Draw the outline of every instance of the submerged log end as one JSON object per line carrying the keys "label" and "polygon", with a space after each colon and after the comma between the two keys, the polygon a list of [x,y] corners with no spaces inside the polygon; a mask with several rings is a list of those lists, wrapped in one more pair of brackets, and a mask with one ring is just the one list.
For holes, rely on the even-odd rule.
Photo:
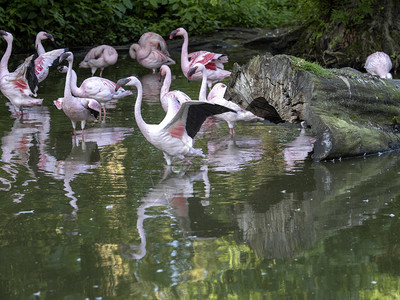
{"label": "submerged log end", "polygon": [[322,160],[363,155],[396,149],[400,148],[400,136],[393,120],[397,120],[400,109],[400,81],[380,79],[349,68],[339,70],[327,69],[300,59],[283,55],[276,56],[267,55],[253,57],[246,65],[240,66],[235,63],[226,94],[227,99],[232,101],[261,117],[275,123],[285,122],[294,123],[307,122],[316,138],[313,156],[313,160]]}

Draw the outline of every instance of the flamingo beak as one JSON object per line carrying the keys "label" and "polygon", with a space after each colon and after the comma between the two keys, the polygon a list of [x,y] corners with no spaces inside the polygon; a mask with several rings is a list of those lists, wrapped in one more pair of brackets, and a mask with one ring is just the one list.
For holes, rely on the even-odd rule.
{"label": "flamingo beak", "polygon": [[197,67],[194,67],[192,68],[188,71],[187,76],[187,77],[190,82],[192,75],[193,77],[194,72],[195,74],[197,70]]}
{"label": "flamingo beak", "polygon": [[68,58],[71,54],[70,52],[65,52],[61,54],[59,58],[59,63],[60,63],[64,60]]}
{"label": "flamingo beak", "polygon": [[121,87],[127,84],[130,80],[129,78],[121,78],[123,79],[119,79],[116,84],[115,91],[116,91]]}
{"label": "flamingo beak", "polygon": [[168,38],[172,39],[177,35],[178,31],[179,30],[175,30],[170,33],[170,37]]}
{"label": "flamingo beak", "polygon": [[44,35],[53,42],[54,42],[54,38],[51,34],[47,33]]}
{"label": "flamingo beak", "polygon": [[2,36],[6,36],[7,34],[7,32],[3,30],[0,30],[0,35]]}

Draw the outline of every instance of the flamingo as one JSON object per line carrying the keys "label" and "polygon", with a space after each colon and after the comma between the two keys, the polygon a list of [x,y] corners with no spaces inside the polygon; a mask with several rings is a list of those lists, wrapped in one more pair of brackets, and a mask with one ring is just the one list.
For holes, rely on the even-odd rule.
{"label": "flamingo", "polygon": [[170,65],[175,64],[175,61],[170,57],[165,40],[159,35],[155,33],[151,32],[147,32],[141,36],[138,43],[132,44],[129,49],[129,53],[132,59],[136,59],[140,65],[144,67],[152,70],[154,75],[156,73],[156,69],[160,68],[163,64]]}
{"label": "flamingo", "polygon": [[167,112],[168,106],[168,99],[175,99],[178,101],[174,107],[174,110],[177,112],[182,103],[186,102],[191,100],[191,99],[188,95],[181,91],[177,90],[170,91],[169,88],[170,89],[172,79],[171,72],[170,68],[166,65],[162,65],[160,69],[160,77],[165,76],[162,87],[161,86],[160,97],[160,101],[163,108],[165,112]]}
{"label": "flamingo", "polygon": [[230,130],[230,135],[233,137],[235,134],[235,123],[238,121],[260,121],[264,120],[264,119],[255,115],[251,112],[243,109],[237,104],[231,101],[227,101],[223,96],[225,93],[227,86],[222,83],[218,83],[213,89],[210,93],[207,99],[206,92],[207,72],[205,72],[205,66],[200,63],[196,63],[193,68],[190,69],[187,74],[190,81],[192,75],[198,72],[202,72],[202,82],[199,94],[199,100],[203,101],[207,100],[212,103],[221,105],[230,109],[236,113],[229,112],[223,113],[216,116],[218,118],[223,120],[227,122]]}
{"label": "flamingo", "polygon": [[[179,28],[171,32],[170,39],[171,39],[177,36],[183,36],[184,40],[182,47],[181,54],[181,68],[186,78],[189,70],[197,63],[201,63],[205,66],[207,74],[207,83],[209,88],[211,89],[212,84],[222,80],[230,76],[231,72],[224,69],[224,63],[228,62],[228,58],[226,55],[205,51],[199,51],[188,54],[188,46],[189,40],[187,31],[183,28]],[[191,76],[191,80],[198,81],[202,81],[202,74],[199,72],[197,72]]]}
{"label": "flamingo", "polygon": [[[47,39],[49,39],[54,42],[54,37],[50,34],[44,31],[41,31],[37,34],[35,42],[35,47],[38,55],[41,55],[45,53],[46,52],[43,45],[41,41]],[[40,83],[41,82],[45,79],[47,78],[49,72],[48,68],[38,79]]]}
{"label": "flamingo", "polygon": [[86,98],[75,97],[72,95],[71,88],[72,71],[73,59],[74,58],[72,52],[67,52],[61,55],[60,60],[64,60],[64,59],[68,61],[68,68],[66,78],[64,93],[64,98],[60,98],[54,101],[57,108],[60,108],[60,102],[62,102],[62,109],[66,115],[70,118],[74,132],[74,139],[76,136],[76,122],[81,121],[82,138],[84,141],[84,129],[87,121],[94,121],[98,116],[101,110],[100,104],[94,99]]}
{"label": "flamingo", "polygon": [[101,45],[91,49],[86,55],[83,61],[79,65],[80,68],[90,68],[93,77],[97,69],[100,69],[100,77],[102,77],[103,70],[107,67],[113,65],[117,62],[118,57],[118,53],[112,46],[106,45]]}
{"label": "flamingo", "polygon": [[[142,86],[139,80],[134,76],[118,80],[117,84],[117,88],[122,85],[133,86],[137,87],[137,96],[134,111],[136,122],[144,137],[154,146],[163,152],[167,165],[171,165],[173,157],[184,159],[188,164],[192,164],[185,156],[199,156],[204,157],[202,150],[193,148],[193,139],[196,134],[207,117],[213,115],[233,110],[215,104],[198,101],[188,101],[182,104],[177,114],[168,107],[167,113],[163,120],[160,124],[146,124],[141,114],[142,92]],[[169,107],[173,101],[170,99]]]}
{"label": "flamingo", "polygon": [[59,56],[67,50],[65,49],[58,49],[50,51],[40,55],[35,54],[28,57],[14,72],[10,73],[8,69],[8,62],[11,55],[13,38],[12,34],[3,30],[0,30],[0,35],[7,41],[7,48],[0,62],[0,90],[4,95],[13,105],[18,116],[23,113],[22,108],[42,104],[43,99],[34,98],[30,96],[36,97],[36,93],[38,88],[39,79],[43,77],[44,74],[50,66],[59,61]]}
{"label": "flamingo", "polygon": [[[168,56],[170,56],[167,45],[163,37],[160,35],[156,33],[152,32],[147,32],[143,34],[142,35],[137,44],[138,44],[142,47],[145,47],[146,44],[149,43],[153,45],[154,49],[157,49],[161,51]],[[132,59],[136,59],[135,54],[135,52],[130,53]]]}
{"label": "flamingo", "polygon": [[43,54],[46,52],[43,45],[42,44],[41,40],[49,39],[54,42],[54,37],[50,34],[44,31],[41,31],[37,34],[35,42],[35,47],[38,54],[39,55]]}
{"label": "flamingo", "polygon": [[[94,99],[98,101],[102,107],[105,119],[106,111],[105,104],[109,101],[113,99],[119,99],[127,96],[132,94],[132,92],[125,90],[122,87],[115,91],[116,83],[108,79],[100,77],[95,76],[87,78],[81,84],[79,88],[77,85],[77,76],[76,72],[72,68],[71,82],[71,86],[72,94],[77,97]],[[59,65],[58,68],[59,72],[64,73],[68,73],[68,67]],[[100,119],[102,114],[100,110]]]}
{"label": "flamingo", "polygon": [[381,78],[392,79],[392,75],[390,71],[392,67],[392,63],[390,57],[386,53],[382,52],[376,52],[368,56],[364,67],[367,71],[369,73],[373,75],[377,75]]}

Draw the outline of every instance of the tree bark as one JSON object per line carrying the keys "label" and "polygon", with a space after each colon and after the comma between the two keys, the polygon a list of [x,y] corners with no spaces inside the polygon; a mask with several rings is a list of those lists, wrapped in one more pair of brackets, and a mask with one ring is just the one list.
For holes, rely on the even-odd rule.
{"label": "tree bark", "polygon": [[310,71],[304,70],[309,64],[303,60],[283,55],[277,56],[270,56],[266,55],[253,57],[248,63],[242,66],[235,63],[225,97],[247,109],[259,116],[276,123],[280,122],[299,123],[306,120],[316,138],[312,158],[317,161],[322,160],[363,155],[381,152],[400,148],[400,135],[398,129],[400,106],[400,81],[381,79],[367,74],[363,74],[351,68],[337,70],[320,68]]}

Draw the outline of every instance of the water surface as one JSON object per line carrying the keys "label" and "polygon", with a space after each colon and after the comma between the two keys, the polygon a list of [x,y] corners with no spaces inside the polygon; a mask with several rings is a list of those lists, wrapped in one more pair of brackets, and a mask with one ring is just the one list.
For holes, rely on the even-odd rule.
{"label": "water surface", "polygon": [[[65,75],[53,70],[39,88],[39,96],[44,98],[43,106],[27,109],[22,119],[16,119],[1,94],[0,117],[1,158],[0,163],[0,275],[0,294],[2,299],[305,299],[392,299],[400,297],[400,245],[399,241],[400,221],[400,156],[398,152],[346,160],[315,163],[306,158],[311,145],[308,132],[296,126],[286,124],[275,126],[265,123],[237,123],[235,140],[230,137],[227,124],[215,119],[206,122],[196,138],[195,146],[204,150],[206,158],[195,158],[190,169],[184,161],[166,168],[162,154],[145,140],[135,122],[133,108],[136,95],[109,104],[106,120],[88,124],[85,143],[79,134],[76,142],[69,119],[52,105],[52,101],[63,95]],[[135,74],[140,78],[144,87],[143,117],[149,123],[161,122],[164,114],[158,100],[160,84],[155,75],[139,66],[126,55],[121,54],[117,65],[104,70],[104,77],[114,80]],[[175,77],[172,88],[179,89],[196,99],[200,83],[188,83],[177,65],[171,68]],[[90,74],[89,69],[77,69],[81,57],[77,54],[75,64],[79,83]],[[174,53],[177,62],[179,53]]]}

